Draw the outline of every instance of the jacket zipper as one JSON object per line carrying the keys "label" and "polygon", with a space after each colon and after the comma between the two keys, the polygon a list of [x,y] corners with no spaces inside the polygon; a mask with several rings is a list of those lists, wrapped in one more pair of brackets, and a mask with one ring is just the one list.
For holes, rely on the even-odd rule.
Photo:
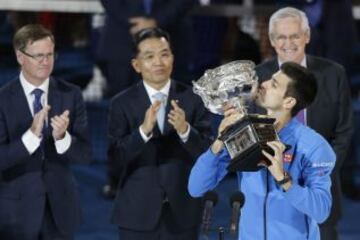
{"label": "jacket zipper", "polygon": [[269,174],[267,170],[266,173],[266,177],[265,181],[266,187],[266,193],[264,201],[264,220],[263,218],[264,222],[264,240],[267,240],[267,220],[266,222],[267,218],[267,201],[269,190],[268,174]]}

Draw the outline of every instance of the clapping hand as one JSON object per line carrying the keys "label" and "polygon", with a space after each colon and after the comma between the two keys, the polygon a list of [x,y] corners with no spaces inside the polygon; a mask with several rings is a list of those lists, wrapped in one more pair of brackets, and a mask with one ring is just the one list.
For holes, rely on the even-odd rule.
{"label": "clapping hand", "polygon": [[152,133],[154,127],[157,121],[157,113],[159,110],[161,105],[161,101],[155,101],[147,110],[145,114],[144,120],[140,127],[144,134],[148,136]]}
{"label": "clapping hand", "polygon": [[179,134],[184,134],[188,129],[189,124],[187,123],[185,113],[183,109],[179,107],[177,101],[173,100],[171,100],[171,106],[173,107],[169,113],[168,116],[168,121],[174,128],[177,132]]}
{"label": "clapping hand", "polygon": [[42,131],[50,109],[50,106],[48,105],[47,104],[44,108],[34,115],[33,121],[30,129],[36,136],[40,138],[42,135]]}
{"label": "clapping hand", "polygon": [[51,125],[53,129],[52,134],[53,138],[56,140],[60,140],[64,138],[69,124],[69,110],[65,110],[61,115],[55,115],[55,116],[51,118]]}

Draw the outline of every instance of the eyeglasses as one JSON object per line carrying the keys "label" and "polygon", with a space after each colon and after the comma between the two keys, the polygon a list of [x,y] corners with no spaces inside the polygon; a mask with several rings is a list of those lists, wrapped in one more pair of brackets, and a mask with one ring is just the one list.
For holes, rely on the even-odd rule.
{"label": "eyeglasses", "polygon": [[23,54],[39,62],[42,62],[45,58],[48,59],[55,60],[57,58],[57,54],[55,53],[41,54],[37,54],[33,55],[28,53],[23,50],[20,50]]}
{"label": "eyeglasses", "polygon": [[284,42],[288,39],[290,40],[288,41],[295,42],[301,39],[304,34],[305,33],[295,33],[297,34],[288,35],[290,36],[282,35],[275,35],[275,41],[280,42]]}

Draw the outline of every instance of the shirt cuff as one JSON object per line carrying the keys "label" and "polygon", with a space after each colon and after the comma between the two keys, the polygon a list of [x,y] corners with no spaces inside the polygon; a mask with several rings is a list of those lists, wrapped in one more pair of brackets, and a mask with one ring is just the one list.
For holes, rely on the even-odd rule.
{"label": "shirt cuff", "polygon": [[139,127],[139,131],[141,136],[145,143],[147,142],[152,138],[153,134],[152,133],[148,136],[142,131],[141,127]]}
{"label": "shirt cuff", "polygon": [[[227,151],[224,149],[221,150],[218,154],[214,154],[211,149],[211,147],[209,147],[207,151],[203,154],[207,160],[204,161],[209,161],[208,164],[215,164],[217,165],[218,163],[228,165],[231,160],[229,155]],[[214,159],[217,159],[215,162]]]}
{"label": "shirt cuff", "polygon": [[188,138],[189,140],[190,129],[191,131],[190,127],[191,128],[189,124],[187,122],[187,131],[183,134],[178,134],[183,143],[187,142]]}
{"label": "shirt cuff", "polygon": [[67,130],[65,133],[65,137],[64,138],[59,140],[55,140],[55,144],[56,150],[58,154],[62,154],[66,152],[69,148],[71,144],[71,137]]}
{"label": "shirt cuff", "polygon": [[30,155],[34,153],[39,146],[40,146],[41,138],[37,137],[29,128],[22,136],[22,141],[25,147],[29,153]]}

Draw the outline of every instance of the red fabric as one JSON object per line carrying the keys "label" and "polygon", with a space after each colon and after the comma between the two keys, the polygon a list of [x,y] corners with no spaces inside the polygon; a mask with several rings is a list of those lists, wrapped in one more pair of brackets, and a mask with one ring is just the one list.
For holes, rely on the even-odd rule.
{"label": "red fabric", "polygon": [[55,27],[56,16],[55,13],[51,12],[42,12],[38,14],[38,22],[45,27],[51,31],[53,31]]}

